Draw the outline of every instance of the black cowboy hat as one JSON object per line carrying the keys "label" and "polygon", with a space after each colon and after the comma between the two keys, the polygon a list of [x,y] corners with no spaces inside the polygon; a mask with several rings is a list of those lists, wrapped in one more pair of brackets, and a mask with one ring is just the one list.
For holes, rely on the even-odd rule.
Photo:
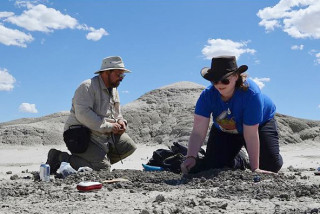
{"label": "black cowboy hat", "polygon": [[217,57],[213,57],[212,60],[211,64],[211,68],[206,67],[202,69],[201,70],[201,76],[207,80],[214,82],[217,82],[223,79],[224,79],[224,77],[228,76],[232,73],[237,73],[239,74],[244,72],[248,69],[248,65],[241,65],[239,68],[237,65],[235,56],[219,56]]}

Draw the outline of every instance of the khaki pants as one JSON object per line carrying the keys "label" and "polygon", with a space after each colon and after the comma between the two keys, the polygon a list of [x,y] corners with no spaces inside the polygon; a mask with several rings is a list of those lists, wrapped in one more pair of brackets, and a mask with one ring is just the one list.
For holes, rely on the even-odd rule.
{"label": "khaki pants", "polygon": [[125,133],[121,135],[115,135],[114,138],[109,138],[108,142],[102,144],[92,139],[89,144],[88,149],[83,153],[74,153],[70,155],[64,151],[60,156],[60,161],[69,162],[72,167],[77,170],[80,167],[88,166],[94,170],[98,170],[105,169],[110,170],[111,165],[127,157],[133,153],[137,148],[135,144],[131,138]]}

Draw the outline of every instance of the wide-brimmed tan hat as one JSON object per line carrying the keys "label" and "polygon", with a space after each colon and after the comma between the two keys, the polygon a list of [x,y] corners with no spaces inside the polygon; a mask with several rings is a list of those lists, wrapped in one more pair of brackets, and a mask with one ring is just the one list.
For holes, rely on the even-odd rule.
{"label": "wide-brimmed tan hat", "polygon": [[212,60],[211,64],[211,68],[206,67],[202,69],[201,70],[200,72],[203,78],[210,81],[214,82],[218,82],[219,81],[225,77],[233,73],[239,73],[239,74],[244,72],[248,69],[248,65],[241,65],[239,68],[237,65],[235,56],[219,56],[217,57],[213,57]]}
{"label": "wide-brimmed tan hat", "polygon": [[115,70],[115,69],[119,70],[123,70],[126,73],[130,73],[131,71],[125,68],[124,65],[123,61],[122,61],[121,57],[117,56],[111,56],[103,59],[100,70],[96,71],[95,74],[97,74],[103,71],[111,70]]}

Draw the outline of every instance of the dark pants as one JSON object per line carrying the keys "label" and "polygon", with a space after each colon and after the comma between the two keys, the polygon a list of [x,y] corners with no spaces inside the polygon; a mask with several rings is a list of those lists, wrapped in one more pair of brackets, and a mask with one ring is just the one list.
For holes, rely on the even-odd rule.
{"label": "dark pants", "polygon": [[86,151],[82,153],[72,153],[71,155],[65,152],[62,153],[59,158],[60,161],[69,162],[74,169],[78,170],[79,167],[87,166],[93,169],[93,170],[110,169],[111,165],[127,157],[133,153],[137,148],[133,140],[129,136],[128,134],[124,133],[121,135],[116,135],[114,140],[110,138],[111,142],[104,142],[109,146],[105,147],[109,151],[105,151],[102,147],[101,143],[95,142],[91,138],[91,140]]}
{"label": "dark pants", "polygon": [[[205,165],[206,169],[230,167],[231,168],[242,168],[243,162],[237,155],[243,146],[247,147],[246,146],[243,134],[231,134],[223,132],[219,130],[213,125],[211,129],[207,145],[206,153],[205,158]],[[274,172],[278,172],[281,168],[283,164],[282,156],[280,155],[279,144],[279,140],[276,122],[274,118],[264,124],[259,126],[260,152],[260,163],[259,167],[260,169]]]}

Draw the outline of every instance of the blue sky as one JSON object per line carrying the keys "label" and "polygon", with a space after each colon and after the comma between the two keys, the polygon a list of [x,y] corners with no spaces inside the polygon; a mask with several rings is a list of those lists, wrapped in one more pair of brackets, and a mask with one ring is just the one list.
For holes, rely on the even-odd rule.
{"label": "blue sky", "polygon": [[100,68],[103,57],[118,55],[122,57],[127,68],[131,70],[119,87],[120,97],[122,105],[131,102],[150,90],[181,81],[191,81],[206,86],[210,84],[200,76],[201,68],[210,66],[211,57],[219,55],[235,55],[238,60],[238,66],[245,64],[249,66],[248,75],[258,83],[262,89],[275,103],[279,113],[301,118],[320,120],[320,21],[320,0],[314,0],[156,0],[113,0],[23,1],[3,0],[0,4],[0,122],[26,117],[38,117],[70,109],[72,97],[77,86],[84,80],[94,76],[94,72]]}

